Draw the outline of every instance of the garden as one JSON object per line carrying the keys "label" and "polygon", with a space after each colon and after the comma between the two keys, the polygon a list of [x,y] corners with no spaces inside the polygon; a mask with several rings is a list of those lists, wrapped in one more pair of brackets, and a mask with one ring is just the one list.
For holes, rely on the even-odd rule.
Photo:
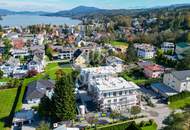
{"label": "garden", "polygon": [[158,82],[160,80],[158,79],[153,79],[147,78],[145,77],[143,72],[142,70],[138,68],[136,68],[132,69],[132,70],[121,73],[120,77],[121,75],[125,80],[134,82],[135,83],[138,85],[148,85],[154,82]]}
{"label": "garden", "polygon": [[185,91],[176,95],[170,96],[169,99],[168,98],[170,104],[169,105],[170,108],[174,109],[178,109],[183,108],[189,105],[190,105],[190,92]]}

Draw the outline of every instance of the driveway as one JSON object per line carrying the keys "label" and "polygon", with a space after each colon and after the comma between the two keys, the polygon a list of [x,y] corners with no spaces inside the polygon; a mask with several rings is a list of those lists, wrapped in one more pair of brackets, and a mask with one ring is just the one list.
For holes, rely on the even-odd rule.
{"label": "driveway", "polygon": [[152,107],[147,106],[145,107],[145,111],[147,114],[148,118],[153,119],[154,119],[158,126],[158,129],[163,128],[161,127],[165,126],[163,123],[164,120],[169,116],[172,111],[170,110],[166,104],[162,104],[156,103],[156,106],[152,108]]}

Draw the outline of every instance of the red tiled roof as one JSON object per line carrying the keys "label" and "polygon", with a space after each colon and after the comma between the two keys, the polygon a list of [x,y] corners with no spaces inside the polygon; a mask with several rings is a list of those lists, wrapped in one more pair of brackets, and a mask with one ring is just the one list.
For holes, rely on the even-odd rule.
{"label": "red tiled roof", "polygon": [[13,42],[13,47],[17,49],[20,49],[24,47],[25,45],[24,41],[22,40],[24,39],[15,39],[11,42]]}
{"label": "red tiled roof", "polygon": [[144,70],[145,69],[153,71],[164,71],[164,68],[162,66],[154,64],[155,65],[148,65],[144,66]]}

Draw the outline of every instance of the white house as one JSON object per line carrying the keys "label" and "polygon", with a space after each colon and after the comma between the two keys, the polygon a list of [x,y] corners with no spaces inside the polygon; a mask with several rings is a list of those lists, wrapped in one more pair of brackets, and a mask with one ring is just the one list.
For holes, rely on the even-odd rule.
{"label": "white house", "polygon": [[106,61],[106,65],[111,66],[115,68],[120,72],[122,72],[122,71],[124,67],[124,61],[121,59],[117,57],[113,56],[108,56],[110,57],[107,57]]}
{"label": "white house", "polygon": [[154,57],[156,52],[155,47],[149,44],[135,44],[134,46],[137,50],[137,56],[145,59],[150,59]]}
{"label": "white house", "polygon": [[44,56],[39,56],[35,55],[32,60],[28,63],[28,70],[35,70],[39,73],[43,72],[44,70],[44,68],[46,64],[44,58]]}
{"label": "white house", "polygon": [[164,74],[163,83],[168,86],[177,91],[178,92],[186,91],[190,91],[190,70],[185,70],[183,71],[174,71],[170,73]]}
{"label": "white house", "polygon": [[161,49],[165,52],[169,51],[173,51],[174,53],[175,49],[175,44],[170,42],[165,42],[161,45]]}

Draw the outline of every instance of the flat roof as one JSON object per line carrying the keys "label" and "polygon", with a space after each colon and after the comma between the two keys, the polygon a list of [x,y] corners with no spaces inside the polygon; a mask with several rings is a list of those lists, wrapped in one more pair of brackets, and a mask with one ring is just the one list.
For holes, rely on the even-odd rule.
{"label": "flat roof", "polygon": [[90,79],[90,84],[94,86],[95,87],[96,87],[101,91],[105,91],[120,90],[132,90],[139,89],[139,85],[138,87],[135,83],[127,81],[124,78],[120,77],[114,77],[110,76],[108,77],[102,78],[98,78],[91,80]]}
{"label": "flat roof", "polygon": [[81,73],[85,73],[88,74],[86,73],[94,75],[99,74],[114,74],[118,72],[115,70],[116,69],[111,66],[100,66],[102,67],[97,67],[87,68],[83,68],[81,71]]}
{"label": "flat roof", "polygon": [[151,83],[151,87],[154,89],[157,89],[159,92],[164,94],[168,96],[171,96],[177,94],[178,92],[166,85],[162,83],[153,83],[152,85]]}

